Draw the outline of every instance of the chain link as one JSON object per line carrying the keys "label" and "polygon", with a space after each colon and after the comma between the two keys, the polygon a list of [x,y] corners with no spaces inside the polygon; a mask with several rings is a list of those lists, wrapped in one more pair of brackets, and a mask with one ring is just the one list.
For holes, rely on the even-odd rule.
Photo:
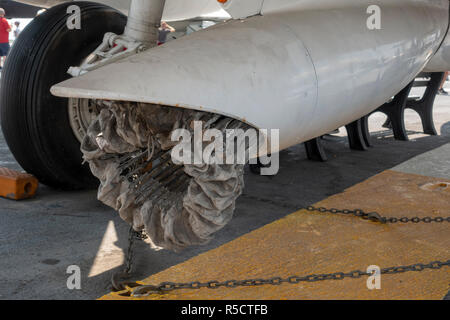
{"label": "chain link", "polygon": [[[184,289],[198,290],[202,288],[215,289],[223,287],[227,288],[248,287],[256,287],[266,285],[272,285],[277,286],[285,283],[290,284],[297,284],[301,282],[315,282],[333,280],[343,280],[347,278],[351,278],[356,279],[373,275],[365,271],[356,270],[347,273],[341,272],[322,274],[312,274],[300,277],[296,275],[284,278],[282,277],[275,277],[267,279],[255,279],[237,280],[198,282],[180,283],[168,282],[164,282],[156,286],[140,286],[130,289],[129,294],[134,297],[142,297],[154,294],[164,294],[172,291]],[[420,272],[427,269],[433,269],[435,270],[450,266],[450,260],[444,262],[436,261],[425,264],[421,263],[405,266],[400,266],[385,268],[381,269],[381,274],[398,274],[408,272]]]}
{"label": "chain link", "polygon": [[360,218],[366,220],[370,220],[375,222],[386,223],[392,223],[390,224],[399,223],[437,223],[450,222],[450,217],[412,217],[414,218],[403,217],[399,218],[395,217],[382,217],[379,213],[375,212],[370,212],[368,213],[360,209],[355,209],[351,210],[347,209],[340,209],[309,206],[305,208],[298,208],[297,206],[283,202],[275,201],[276,200],[262,198],[245,194],[242,196],[244,197],[265,203],[293,210],[306,210],[310,212],[330,213],[335,214],[352,215]]}
{"label": "chain link", "polygon": [[343,210],[334,208],[328,209],[329,208],[309,206],[304,209],[310,212],[330,213],[335,214],[352,215],[360,218],[365,220],[369,220],[385,224],[388,223],[394,224],[395,223],[433,223],[437,223],[450,222],[450,217],[415,217],[411,218],[407,217],[403,217],[399,218],[395,217],[382,217],[379,213],[375,212],[366,212],[360,209],[356,209],[352,210],[344,209]]}
{"label": "chain link", "polygon": [[136,239],[141,240],[145,240],[147,237],[143,231],[137,232],[130,226],[128,237],[128,245],[127,252],[125,258],[125,268],[123,272],[113,274],[111,281],[112,285],[114,291],[120,291],[125,290],[126,286],[134,284],[132,282],[125,282],[122,280],[130,278],[131,273],[133,264],[134,256],[134,243]]}
{"label": "chain link", "polygon": [[[284,283],[295,284],[302,282],[313,282],[333,280],[343,280],[347,278],[359,278],[372,275],[370,273],[360,270],[356,270],[347,273],[341,272],[325,274],[313,274],[301,277],[295,275],[286,278],[280,277],[275,277],[267,279],[256,279],[217,281],[180,283],[170,282],[164,282],[156,286],[150,285],[140,285],[136,283],[118,283],[113,275],[113,288],[117,291],[129,291],[123,295],[130,295],[136,297],[142,297],[154,294],[163,294],[172,291],[184,289],[198,290],[202,288],[215,289],[223,287],[229,288],[270,285],[278,286]],[[437,223],[450,222],[450,217],[415,217],[411,218],[405,217],[400,218],[392,217],[385,217],[376,212],[366,212],[360,209],[352,210],[309,206],[303,209],[309,212],[328,213],[342,215],[351,215],[362,219],[385,224],[389,223],[393,224],[398,223]],[[445,262],[436,261],[426,264],[420,263],[407,266],[398,266],[381,269],[381,274],[396,274],[408,272],[420,272],[427,269],[432,269],[436,270],[450,265],[450,259]],[[127,252],[125,274],[129,276],[132,266],[134,256],[133,251],[134,238],[143,239],[147,238],[143,233],[139,233],[130,228],[129,239],[129,244]],[[292,209],[295,207],[288,204],[279,203],[273,200],[247,196],[248,197],[263,202]],[[301,210],[296,207],[295,210]]]}

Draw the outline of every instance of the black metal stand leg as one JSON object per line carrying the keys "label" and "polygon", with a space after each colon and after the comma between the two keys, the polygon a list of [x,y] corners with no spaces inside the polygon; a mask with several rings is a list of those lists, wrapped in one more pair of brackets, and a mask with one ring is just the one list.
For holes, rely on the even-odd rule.
{"label": "black metal stand leg", "polygon": [[364,140],[367,147],[373,147],[372,140],[371,142],[371,137],[369,129],[369,117],[370,115],[366,116],[361,119],[361,127]]}
{"label": "black metal stand leg", "polygon": [[425,108],[417,111],[421,119],[424,133],[430,135],[438,135],[437,131],[434,124],[433,113],[433,108],[431,107],[429,108]]}
{"label": "black metal stand leg", "polygon": [[314,161],[326,162],[328,159],[322,145],[320,138],[316,138],[309,141],[305,142],[305,145],[308,159]]}
{"label": "black metal stand leg", "polygon": [[351,123],[346,126],[350,148],[353,150],[365,151],[369,148],[368,147],[365,141],[362,128],[362,120],[360,119]]}
{"label": "black metal stand leg", "polygon": [[383,128],[392,129],[392,126],[390,118],[388,117],[382,126]]}
{"label": "black metal stand leg", "polygon": [[406,107],[414,110],[418,113],[421,119],[424,133],[431,135],[438,135],[434,124],[433,113],[433,109],[436,96],[445,75],[445,73],[432,73],[425,92],[423,97],[419,100],[409,100],[406,105]]}
{"label": "black metal stand leg", "polygon": [[409,141],[409,139],[405,128],[404,115],[404,109],[405,109],[409,94],[412,88],[414,82],[412,82],[398,94],[396,95],[392,101],[385,104],[377,110],[385,113],[388,117],[391,124],[395,139],[405,141]]}
{"label": "black metal stand leg", "polygon": [[404,108],[396,108],[398,109],[392,111],[389,117],[391,119],[392,129],[394,134],[394,138],[397,140],[405,141],[409,141],[409,138],[406,131],[404,117]]}

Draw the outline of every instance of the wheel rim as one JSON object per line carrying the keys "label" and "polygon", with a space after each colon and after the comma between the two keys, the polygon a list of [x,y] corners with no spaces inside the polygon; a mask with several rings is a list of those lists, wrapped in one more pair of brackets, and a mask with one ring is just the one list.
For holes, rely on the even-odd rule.
{"label": "wheel rim", "polygon": [[73,98],[69,98],[68,104],[69,122],[74,134],[81,144],[86,134],[89,126],[95,119],[100,113],[100,109],[92,100],[88,99]]}

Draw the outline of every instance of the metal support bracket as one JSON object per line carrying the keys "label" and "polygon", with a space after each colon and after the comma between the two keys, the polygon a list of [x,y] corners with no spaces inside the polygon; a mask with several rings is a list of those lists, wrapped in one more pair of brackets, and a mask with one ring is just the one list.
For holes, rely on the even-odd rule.
{"label": "metal support bracket", "polygon": [[[393,129],[395,139],[399,140],[408,141],[409,139],[405,128],[404,119],[404,110],[407,108],[415,110],[420,116],[424,133],[431,135],[437,135],[433,118],[433,109],[435,98],[443,79],[445,73],[421,73],[418,78],[429,78],[429,80],[421,81],[416,80],[412,82],[391,101],[380,107],[377,111],[380,111],[386,114],[388,118],[384,126]],[[413,87],[427,87],[422,98],[409,97],[410,92]]]}
{"label": "metal support bracket", "polygon": [[436,96],[444,77],[445,73],[429,73],[430,80],[426,85],[426,91],[421,99],[408,99],[406,104],[406,108],[412,109],[416,111],[419,115],[421,119],[422,123],[423,130],[425,134],[433,135],[437,135],[437,132],[435,128],[433,116],[433,108]]}
{"label": "metal support bracket", "polygon": [[76,67],[70,67],[68,72],[72,77],[77,77],[108,64],[115,62],[119,60],[143,51],[147,49],[143,43],[128,39],[124,36],[120,36],[113,33],[106,33],[102,43],[94,52],[90,54],[80,66]]}
{"label": "metal support bracket", "polygon": [[396,140],[409,141],[409,139],[405,128],[404,115],[404,110],[406,106],[407,100],[414,83],[413,81],[390,101],[381,106],[377,111],[385,113],[388,117],[392,126],[393,133]]}
{"label": "metal support bracket", "polygon": [[314,161],[324,162],[328,161],[328,158],[321,142],[321,137],[319,137],[306,142],[305,141],[305,146],[307,154],[308,159]]}
{"label": "metal support bracket", "polygon": [[102,42],[93,53],[88,56],[80,66],[69,68],[68,72],[72,77],[77,77],[91,71],[146,50],[156,46],[158,34],[158,29],[160,25],[165,5],[165,0],[132,0],[131,3],[126,27],[123,35],[117,35],[113,33],[106,33]]}
{"label": "metal support bracket", "polygon": [[346,126],[347,133],[350,147],[353,150],[363,151],[367,151],[369,147],[367,143],[368,139],[365,135],[365,130],[363,130],[363,124],[364,118],[355,121],[347,125]]}

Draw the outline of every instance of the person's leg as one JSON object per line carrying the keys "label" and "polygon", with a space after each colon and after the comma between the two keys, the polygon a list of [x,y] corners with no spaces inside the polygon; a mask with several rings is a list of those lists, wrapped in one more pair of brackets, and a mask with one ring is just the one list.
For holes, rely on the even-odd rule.
{"label": "person's leg", "polygon": [[6,42],[4,51],[3,56],[3,65],[4,65],[8,56],[10,49],[10,45],[11,44],[7,43]]}
{"label": "person's leg", "polygon": [[444,88],[445,83],[447,80],[449,73],[450,72],[445,72],[445,74],[442,82],[440,87],[438,91],[438,94],[447,95],[448,95],[448,93]]}
{"label": "person's leg", "polygon": [[0,65],[0,69],[2,69],[4,65],[6,58],[7,53],[8,55],[9,47],[9,42],[8,44],[4,43],[0,43],[0,58],[1,56]]}
{"label": "person's leg", "polygon": [[447,81],[447,80],[449,73],[450,72],[445,72],[445,74],[441,84],[440,89],[443,89],[444,86],[446,81]]}

